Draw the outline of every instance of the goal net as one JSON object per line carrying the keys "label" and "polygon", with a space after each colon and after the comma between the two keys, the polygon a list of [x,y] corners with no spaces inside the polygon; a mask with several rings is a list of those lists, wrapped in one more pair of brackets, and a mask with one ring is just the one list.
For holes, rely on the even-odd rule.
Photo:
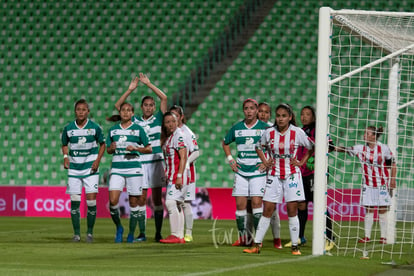
{"label": "goal net", "polygon": [[[413,152],[414,136],[414,13],[383,12],[348,10],[334,10],[325,7],[320,9],[318,59],[317,129],[316,137],[315,178],[314,243],[313,254],[325,254],[325,216],[327,209],[332,219],[335,246],[329,253],[340,255],[351,255],[364,258],[396,259],[412,253],[414,241],[414,185],[413,174],[414,156]],[[358,157],[338,152],[329,152],[326,140],[330,138],[336,146],[347,148],[357,145],[365,145],[364,132],[370,125],[376,128],[383,127],[383,133],[377,140],[383,144],[388,145],[394,156],[397,169],[396,180],[397,188],[392,191],[391,203],[385,219],[378,214],[378,207],[374,212],[372,228],[368,233],[370,241],[363,243],[359,240],[367,236],[366,227],[371,219],[366,219],[366,211],[360,202],[363,179],[367,174]],[[380,168],[377,162],[368,159],[364,165]],[[381,228],[386,232],[386,244],[382,240]]]}

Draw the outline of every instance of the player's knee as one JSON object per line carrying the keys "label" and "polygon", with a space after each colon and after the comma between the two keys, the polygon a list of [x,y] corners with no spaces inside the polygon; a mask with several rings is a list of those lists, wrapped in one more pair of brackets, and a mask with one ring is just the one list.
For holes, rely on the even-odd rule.
{"label": "player's knee", "polygon": [[92,207],[96,206],[96,200],[87,200],[86,202],[88,207]]}
{"label": "player's knee", "polygon": [[71,195],[70,197],[71,201],[81,201],[81,195]]}
{"label": "player's knee", "polygon": [[171,200],[169,199],[167,200],[166,200],[165,204],[167,208],[168,211],[170,212],[175,209],[177,208],[177,202],[175,200]]}

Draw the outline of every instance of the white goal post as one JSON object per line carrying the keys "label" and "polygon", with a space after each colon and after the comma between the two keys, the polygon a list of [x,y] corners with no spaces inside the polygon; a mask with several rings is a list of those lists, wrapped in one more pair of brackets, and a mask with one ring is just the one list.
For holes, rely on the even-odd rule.
{"label": "white goal post", "polygon": [[[313,242],[312,255],[325,255],[325,228],[327,209],[331,213],[336,237],[336,247],[333,251],[343,254],[353,253],[355,257],[359,252],[364,256],[380,252],[380,257],[384,258],[384,251],[391,255],[400,254],[405,250],[403,246],[392,246],[397,244],[413,243],[413,224],[409,217],[413,217],[411,208],[414,204],[410,195],[414,190],[412,167],[414,163],[413,149],[414,145],[413,131],[414,79],[414,13],[349,10],[334,10],[328,7],[322,7],[319,12],[318,69],[317,90],[315,164],[313,224]],[[328,141],[331,137],[335,145],[347,147],[363,142],[363,131],[370,125],[384,126],[384,134],[380,139],[382,143],[388,145],[396,160],[397,166],[397,189],[393,190],[392,202],[388,215],[387,245],[374,245],[370,246],[358,244],[358,236],[363,235],[363,218],[352,202],[346,203],[348,207],[356,209],[355,213],[345,215],[335,210],[331,210],[329,206],[339,206],[344,209],[343,203],[356,197],[356,190],[362,186],[360,165],[356,158],[348,157],[342,153],[328,153]],[[402,203],[396,201],[402,188],[407,199],[406,205],[396,208]],[[397,231],[395,227],[398,213],[403,213],[401,228]]]}

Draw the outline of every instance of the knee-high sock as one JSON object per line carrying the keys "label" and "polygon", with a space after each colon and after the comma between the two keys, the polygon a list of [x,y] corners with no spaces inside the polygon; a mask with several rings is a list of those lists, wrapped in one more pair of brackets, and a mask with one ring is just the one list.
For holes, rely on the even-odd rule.
{"label": "knee-high sock", "polygon": [[139,229],[140,230],[140,234],[144,234],[145,236],[146,230],[146,205],[142,205],[144,206],[138,206],[137,213],[138,211],[138,217],[137,217]]}
{"label": "knee-high sock", "polygon": [[185,234],[188,235],[192,235],[193,221],[193,216],[191,204],[188,202],[184,202],[183,206],[185,225]]}
{"label": "knee-high sock", "polygon": [[307,208],[304,210],[298,210],[298,216],[297,214],[299,221],[299,226],[300,230],[299,233],[299,237],[302,238],[304,237],[305,227],[307,222],[308,216],[308,210]]}
{"label": "knee-high sock", "polygon": [[373,220],[374,214],[373,212],[367,212],[365,216],[364,229],[365,227],[365,237],[371,238],[371,232],[373,224],[374,218]]}
{"label": "knee-high sock", "polygon": [[280,218],[278,213],[278,209],[276,208],[271,217],[271,218],[270,222],[273,236],[274,239],[280,238]]}
{"label": "knee-high sock", "polygon": [[299,224],[299,220],[297,216],[293,216],[295,217],[289,217],[289,229],[292,245],[297,245],[299,236],[299,230],[300,225]]}
{"label": "knee-high sock", "polygon": [[161,234],[163,219],[164,209],[162,205],[156,205],[158,206],[154,206],[154,214],[155,226],[156,232],[157,234]]}
{"label": "knee-high sock", "polygon": [[133,207],[130,206],[130,211],[129,228],[129,235],[130,235],[134,236],[136,227],[138,222],[139,212],[139,206]]}
{"label": "knee-high sock", "polygon": [[171,199],[165,201],[167,202],[165,203],[169,214],[170,225],[171,235],[173,235],[179,237],[179,231],[180,225],[179,227],[180,221],[180,217],[179,212],[177,206],[177,202],[174,200],[169,200]]}
{"label": "knee-high sock", "polygon": [[182,239],[183,237],[184,239],[184,228],[185,220],[183,208],[183,203],[179,203],[178,207],[177,205],[178,211],[178,234],[177,236]]}
{"label": "knee-high sock", "polygon": [[387,212],[383,214],[379,214],[379,222],[380,226],[381,238],[386,238],[387,236],[387,230],[388,216]]}
{"label": "knee-high sock", "polygon": [[96,204],[96,200],[87,200],[87,234],[93,234],[93,230],[96,219],[97,209]]}
{"label": "knee-high sock", "polygon": [[257,228],[254,242],[259,244],[263,242],[264,237],[269,227],[270,223],[270,218],[262,216],[261,215]]}
{"label": "knee-high sock", "polygon": [[77,201],[71,200],[71,220],[74,232],[74,235],[79,235],[80,237],[80,201]]}
{"label": "knee-high sock", "polygon": [[244,238],[246,235],[246,221],[247,211],[245,210],[236,210],[236,220],[238,231],[239,236],[244,242]]}
{"label": "knee-high sock", "polygon": [[118,229],[119,226],[121,226],[120,214],[119,210],[119,206],[118,204],[114,206],[110,206],[110,213],[112,220]]}
{"label": "knee-high sock", "polygon": [[258,224],[261,217],[262,216],[263,208],[254,208],[252,209],[253,217],[253,223],[255,230],[257,230]]}

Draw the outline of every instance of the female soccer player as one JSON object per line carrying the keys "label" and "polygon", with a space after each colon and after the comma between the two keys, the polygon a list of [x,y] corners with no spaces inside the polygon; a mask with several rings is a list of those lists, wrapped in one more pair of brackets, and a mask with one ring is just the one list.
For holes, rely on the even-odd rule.
{"label": "female soccer player", "polygon": [[195,135],[189,127],[185,123],[185,118],[183,110],[181,106],[174,105],[170,108],[170,112],[176,115],[178,123],[178,127],[183,131],[186,142],[188,146],[188,158],[186,166],[188,174],[189,183],[188,188],[183,206],[185,226],[185,233],[184,240],[187,242],[192,242],[193,240],[192,234],[193,222],[193,216],[191,202],[195,200],[196,180],[195,160],[199,157],[199,149]]}
{"label": "female soccer player", "polygon": [[[280,219],[277,206],[276,207],[274,213],[272,214],[270,223],[272,231],[274,248],[281,249],[282,249],[282,246],[280,236]],[[269,104],[265,102],[261,102],[258,106],[258,119],[268,124],[269,127],[273,126],[273,123],[270,122],[271,112],[271,108]],[[265,156],[267,160],[269,157],[267,153],[265,151]],[[249,209],[248,212],[249,214]]]}
{"label": "female soccer player", "polygon": [[365,221],[365,237],[357,242],[364,243],[370,242],[372,228],[374,217],[374,211],[376,207],[378,208],[380,229],[381,234],[380,243],[386,245],[387,227],[387,212],[391,202],[389,190],[396,188],[396,165],[391,151],[388,146],[379,142],[378,139],[384,131],[382,127],[369,126],[365,131],[364,136],[365,144],[356,145],[348,148],[340,147],[335,147],[336,152],[345,152],[352,156],[357,156],[361,164],[363,171],[363,179],[361,203],[366,208]]}
{"label": "female soccer player", "polygon": [[64,163],[64,168],[68,170],[68,183],[66,193],[71,195],[71,217],[74,234],[72,241],[76,242],[80,242],[80,204],[82,187],[85,187],[87,210],[87,231],[86,242],[93,242],[93,229],[96,218],[96,197],[98,192],[99,176],[98,168],[102,157],[105,151],[105,141],[101,127],[94,122],[88,119],[89,112],[90,112],[88,104],[85,99],[80,99],[75,104],[75,113],[76,119],[64,127],[61,138]]}
{"label": "female soccer player", "polygon": [[120,112],[121,122],[110,128],[107,139],[107,152],[113,155],[109,183],[109,197],[111,218],[116,226],[116,233],[115,242],[119,243],[123,241],[123,229],[120,218],[119,209],[119,198],[122,191],[125,186],[129,197],[130,210],[129,233],[127,237],[127,242],[132,243],[134,240],[134,234],[136,226],[138,222],[138,217],[140,209],[138,205],[139,198],[142,194],[144,179],[144,173],[141,162],[141,154],[146,154],[151,153],[152,149],[147,135],[144,129],[137,124],[132,123],[131,119],[134,113],[134,109],[132,105],[128,103],[123,103],[120,107]]}
{"label": "female soccer player", "polygon": [[[255,229],[262,213],[262,200],[266,179],[266,172],[259,170],[260,160],[255,150],[255,145],[268,125],[264,122],[257,119],[258,107],[258,103],[253,99],[246,99],[243,103],[244,120],[237,123],[228,131],[222,143],[223,149],[230,166],[235,174],[233,190],[232,194],[236,200],[236,220],[238,231],[238,239],[232,246],[244,246],[249,244],[248,238],[248,234],[246,230],[247,206],[248,199],[250,196],[253,216],[253,222]],[[232,158],[230,147],[231,142],[236,142],[238,155],[237,156],[237,161]]]}
{"label": "female soccer player", "polygon": [[188,187],[186,168],[188,153],[188,145],[186,145],[184,135],[180,128],[178,128],[178,122],[176,116],[170,112],[166,112],[163,119],[161,141],[162,149],[164,154],[166,165],[167,188],[166,201],[165,203],[169,213],[171,233],[167,238],[159,240],[162,243],[185,243],[184,236],[184,216],[182,207]]}
{"label": "female soccer player", "polygon": [[114,106],[120,111],[120,106],[137,87],[139,82],[143,83],[155,93],[160,100],[160,110],[156,112],[155,99],[151,96],[143,96],[141,103],[142,116],[134,116],[132,119],[133,122],[143,127],[149,137],[152,148],[152,153],[144,154],[140,157],[145,173],[145,180],[143,188],[143,193],[139,200],[139,223],[140,233],[136,240],[139,242],[146,241],[145,229],[146,223],[146,205],[147,189],[152,188],[152,199],[154,206],[155,232],[155,239],[158,243],[162,238],[161,234],[163,218],[162,188],[165,184],[164,160],[160,144],[161,127],[163,115],[167,110],[167,96],[161,90],[151,83],[148,77],[140,72],[139,77],[134,78],[130,84],[128,89],[120,98]]}
{"label": "female soccer player", "polygon": [[[263,199],[264,203],[264,208],[263,215],[259,222],[255,238],[255,245],[251,248],[243,251],[247,253],[259,253],[262,241],[270,223],[270,218],[274,211],[277,203],[282,203],[283,196],[287,205],[287,209],[289,220],[289,230],[292,243],[292,254],[297,256],[301,254],[298,248],[299,223],[297,215],[297,209],[298,201],[304,201],[304,194],[300,166],[306,163],[313,150],[313,145],[303,130],[295,126],[295,117],[291,107],[286,104],[281,104],[276,107],[276,119],[273,127],[267,129],[256,145],[256,152],[265,166],[270,170]],[[296,160],[297,152],[299,146],[304,146],[310,150],[300,161]],[[263,149],[269,152],[271,159],[266,159]]]}

